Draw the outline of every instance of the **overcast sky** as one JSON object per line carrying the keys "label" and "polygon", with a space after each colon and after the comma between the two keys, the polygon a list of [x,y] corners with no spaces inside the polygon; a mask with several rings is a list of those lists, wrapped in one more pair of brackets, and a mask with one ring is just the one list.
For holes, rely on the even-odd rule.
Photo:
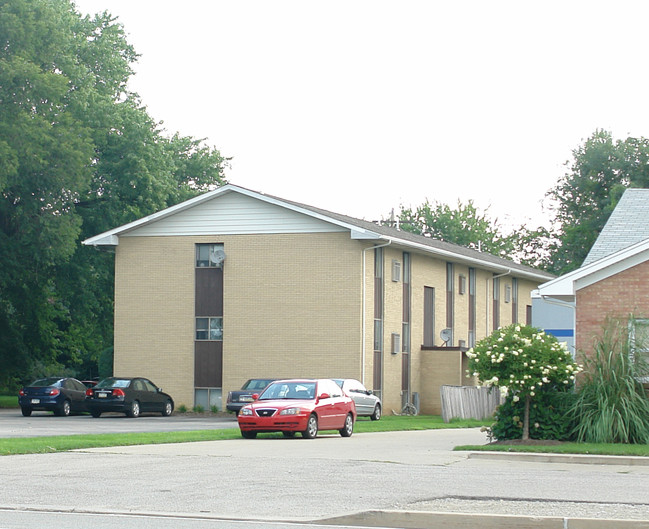
{"label": "overcast sky", "polygon": [[234,184],[368,220],[388,217],[392,209],[437,201],[452,205],[470,200],[504,225],[547,223],[541,204],[545,194],[564,173],[574,150],[599,127],[611,131],[616,139],[649,135],[648,81],[649,41],[649,1],[424,1],[192,0],[76,0],[82,14],[109,11],[124,25],[129,41],[141,56],[130,88],[140,94],[151,115],[169,132],[203,139],[233,161],[226,177]]}

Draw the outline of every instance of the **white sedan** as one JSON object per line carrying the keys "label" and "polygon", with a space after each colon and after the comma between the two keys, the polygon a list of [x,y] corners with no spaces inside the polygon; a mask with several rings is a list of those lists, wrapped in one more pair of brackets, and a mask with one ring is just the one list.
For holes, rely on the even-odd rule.
{"label": "white sedan", "polygon": [[381,419],[382,411],[382,403],[380,398],[371,391],[366,389],[364,385],[359,381],[354,379],[333,379],[343,390],[347,395],[353,399],[356,407],[357,416],[369,416],[373,421]]}

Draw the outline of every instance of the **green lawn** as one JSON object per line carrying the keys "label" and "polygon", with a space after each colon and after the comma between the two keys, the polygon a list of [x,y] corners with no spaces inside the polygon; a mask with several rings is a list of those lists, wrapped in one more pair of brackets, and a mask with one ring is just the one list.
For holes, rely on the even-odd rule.
{"label": "green lawn", "polygon": [[[45,453],[87,448],[149,444],[179,443],[233,439],[241,439],[239,428],[229,428],[183,432],[173,432],[102,434],[93,434],[22,438],[0,438],[0,455],[11,455],[33,453]],[[649,457],[649,445],[590,444],[566,443],[551,446],[487,445],[485,435],[485,445],[476,445],[458,446],[454,450],[530,452],[573,454],[618,455]],[[454,420],[447,424],[438,416],[383,416],[380,421],[372,421],[367,418],[362,418],[357,421],[355,427],[356,433],[423,430],[449,428],[468,428],[486,426],[490,424],[491,420],[480,421],[474,420]],[[282,437],[281,434],[260,434],[264,436]]]}
{"label": "green lawn", "polygon": [[[237,427],[225,429],[204,430],[184,432],[173,432],[102,434],[95,435],[91,434],[24,438],[0,438],[0,455],[14,455],[18,454],[54,452],[85,448],[150,444],[178,443],[242,438]],[[385,416],[379,421],[374,421],[364,418],[358,420],[355,426],[355,433],[368,432],[420,430],[446,428],[478,427],[483,425],[485,421],[466,420],[454,421],[446,425],[439,416]],[[283,436],[279,434],[260,434],[264,436]]]}

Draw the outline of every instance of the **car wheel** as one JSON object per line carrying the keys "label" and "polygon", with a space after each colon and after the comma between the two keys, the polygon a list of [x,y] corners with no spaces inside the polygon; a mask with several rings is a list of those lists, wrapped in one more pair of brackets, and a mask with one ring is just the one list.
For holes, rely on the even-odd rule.
{"label": "car wheel", "polygon": [[32,412],[32,409],[27,407],[22,407],[21,410],[23,416],[27,417],[31,416]]}
{"label": "car wheel", "polygon": [[345,421],[344,426],[341,430],[339,430],[340,435],[344,437],[351,437],[353,430],[354,423],[352,414],[350,412],[346,417]]}
{"label": "car wheel", "polygon": [[68,400],[64,400],[60,407],[55,410],[55,415],[60,416],[69,416],[71,410],[70,403]]}
{"label": "car wheel", "polygon": [[293,431],[283,431],[282,433],[285,438],[291,438],[295,437],[295,432]]}
{"label": "car wheel", "polygon": [[316,438],[318,431],[318,421],[316,415],[312,414],[308,419],[307,426],[306,430],[301,433],[302,437],[308,439],[312,439]]}
{"label": "car wheel", "polygon": [[243,438],[248,439],[255,439],[257,435],[257,432],[251,431],[241,431],[241,434]]}
{"label": "car wheel", "polygon": [[379,404],[377,404],[374,409],[374,411],[370,418],[373,421],[380,420],[381,416],[381,408]]}
{"label": "car wheel", "polygon": [[99,418],[101,416],[102,412],[94,410],[91,412],[92,417],[97,418]]}
{"label": "car wheel", "polygon": [[129,409],[126,413],[127,417],[135,418],[139,417],[140,413],[140,405],[138,401],[134,400],[131,404]]}
{"label": "car wheel", "polygon": [[173,410],[173,405],[171,401],[167,400],[164,405],[164,407],[162,413],[163,416],[169,416],[172,414]]}

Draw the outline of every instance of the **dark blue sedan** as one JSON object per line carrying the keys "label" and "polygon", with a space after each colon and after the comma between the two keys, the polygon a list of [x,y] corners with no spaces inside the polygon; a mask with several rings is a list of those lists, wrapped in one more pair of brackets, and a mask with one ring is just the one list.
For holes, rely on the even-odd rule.
{"label": "dark blue sedan", "polygon": [[53,377],[47,377],[35,381],[19,390],[19,403],[23,416],[30,416],[34,410],[52,411],[56,416],[67,416],[71,414],[87,411],[85,399],[86,386],[75,378]]}

